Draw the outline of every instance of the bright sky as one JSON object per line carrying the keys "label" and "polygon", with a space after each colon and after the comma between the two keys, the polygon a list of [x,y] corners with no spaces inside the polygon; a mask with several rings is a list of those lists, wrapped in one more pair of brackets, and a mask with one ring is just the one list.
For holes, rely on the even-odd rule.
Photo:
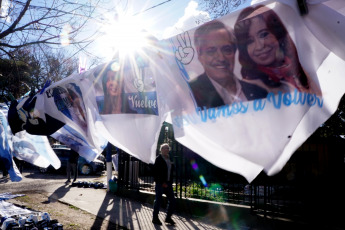
{"label": "bright sky", "polygon": [[[143,21],[147,21],[148,30],[155,36],[159,39],[171,37],[173,35],[183,32],[182,30],[188,30],[198,25],[196,21],[203,19],[209,20],[209,17],[207,13],[199,10],[197,1],[191,0],[173,0],[169,1],[165,0],[149,0],[147,6],[153,6],[158,4],[163,3],[163,4],[156,7],[148,10],[138,15]],[[138,5],[136,10],[140,11],[140,6]],[[133,5],[137,5],[137,2]],[[132,0],[133,2],[136,0]]]}
{"label": "bright sky", "polygon": [[[106,23],[103,28],[104,35],[102,38],[98,39],[93,49],[93,54],[104,56],[108,61],[112,56],[116,45],[125,42],[138,45],[139,41],[134,39],[138,37],[135,33],[139,30],[144,29],[154,36],[159,39],[169,38],[182,32],[198,26],[197,21],[204,20],[209,21],[209,15],[205,12],[200,11],[198,8],[198,3],[194,0],[149,0],[145,1],[129,0],[127,5],[121,7],[122,9],[118,10],[118,17],[119,21],[122,21],[121,25],[115,25],[116,14],[111,12],[105,13],[102,21]],[[121,44],[121,48],[127,47],[125,45]]]}

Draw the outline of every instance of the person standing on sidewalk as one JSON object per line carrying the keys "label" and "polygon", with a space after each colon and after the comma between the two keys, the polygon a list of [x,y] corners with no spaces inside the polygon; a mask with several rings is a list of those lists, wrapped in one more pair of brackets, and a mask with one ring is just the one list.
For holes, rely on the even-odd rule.
{"label": "person standing on sidewalk", "polygon": [[0,165],[0,170],[2,170],[3,177],[1,178],[5,179],[9,179],[9,174],[7,168],[6,170],[6,165],[5,164],[2,160],[1,158]]}
{"label": "person standing on sidewalk", "polygon": [[70,183],[71,181],[71,171],[73,171],[73,173],[74,177],[73,182],[75,182],[78,176],[78,164],[79,154],[75,151],[71,149],[68,162],[67,165],[67,179],[66,183]]}
{"label": "person standing on sidewalk", "polygon": [[165,222],[175,226],[175,222],[171,219],[175,206],[175,199],[173,190],[172,185],[172,181],[174,166],[170,159],[169,153],[170,149],[169,144],[163,143],[160,147],[160,153],[157,157],[153,166],[155,186],[155,197],[152,223],[162,225],[162,224],[158,217],[159,211],[161,205],[163,193],[166,194],[168,201],[167,214]]}

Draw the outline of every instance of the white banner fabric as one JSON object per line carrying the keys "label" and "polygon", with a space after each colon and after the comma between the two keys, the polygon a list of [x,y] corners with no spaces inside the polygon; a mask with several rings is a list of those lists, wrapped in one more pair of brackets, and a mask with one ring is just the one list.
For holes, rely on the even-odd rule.
{"label": "white banner fabric", "polygon": [[37,96],[36,115],[45,113],[63,122],[82,136],[89,147],[93,146],[99,152],[103,150],[103,138],[114,145],[146,163],[153,163],[156,155],[157,142],[163,120],[173,123],[175,139],[218,167],[243,175],[250,183],[263,169],[269,176],[279,172],[299,146],[325,121],[334,113],[345,90],[344,65],[345,30],[340,28],[345,20],[344,12],[345,2],[339,0],[314,3],[309,6],[309,13],[301,17],[295,1],[281,1],[256,1],[252,6],[239,8],[228,15],[212,21],[168,39],[154,43],[146,49],[124,58],[122,57],[88,71],[73,75],[48,87],[43,94]]}

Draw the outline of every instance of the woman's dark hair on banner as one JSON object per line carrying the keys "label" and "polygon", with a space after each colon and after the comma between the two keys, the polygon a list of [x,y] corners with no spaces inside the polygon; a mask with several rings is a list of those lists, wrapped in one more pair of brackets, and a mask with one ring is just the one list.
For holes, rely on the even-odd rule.
{"label": "woman's dark hair on banner", "polygon": [[102,80],[102,85],[104,97],[96,100],[99,108],[100,114],[151,114],[158,115],[157,98],[155,89],[149,92],[144,90],[146,85],[142,85],[142,92],[139,92],[139,89],[134,86],[133,79],[137,79],[136,72],[133,68],[135,68],[130,61],[132,60],[127,59],[120,62],[118,60],[111,62],[101,71],[96,73]]}
{"label": "woman's dark hair on banner", "polygon": [[253,80],[259,80],[263,83],[262,86],[267,88],[269,92],[283,89],[283,82],[291,87],[296,89],[301,92],[306,92],[315,93],[311,87],[312,83],[300,64],[296,48],[286,28],[276,13],[271,9],[262,5],[255,7],[247,7],[241,12],[235,24],[234,29],[237,40],[237,44],[239,52],[239,61],[241,65],[241,72],[243,79],[250,81]]}
{"label": "woman's dark hair on banner", "polygon": [[102,75],[102,84],[104,92],[104,104],[103,111],[99,111],[103,114],[118,114],[123,112],[124,102],[124,82],[122,77],[120,71],[116,70],[112,68],[112,64],[111,62],[103,72]]}
{"label": "woman's dark hair on banner", "polygon": [[70,110],[73,120],[79,124],[83,129],[84,131],[87,127],[86,118],[86,112],[84,103],[82,97],[82,93],[79,87],[74,83],[70,83],[66,85],[66,89],[68,94],[68,97],[70,101],[72,106],[71,106]]}

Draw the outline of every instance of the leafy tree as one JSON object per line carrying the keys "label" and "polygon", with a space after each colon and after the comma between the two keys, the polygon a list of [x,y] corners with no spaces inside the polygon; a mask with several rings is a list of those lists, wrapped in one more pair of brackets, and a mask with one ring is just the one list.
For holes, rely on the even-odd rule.
{"label": "leafy tree", "polygon": [[48,79],[54,82],[56,82],[70,75],[78,70],[78,60],[75,58],[67,58],[65,53],[61,50],[55,51],[51,49],[47,49],[43,52],[38,46],[33,46],[20,49],[10,53],[13,59],[0,59],[0,85],[1,95],[7,98],[10,92],[15,98],[19,98],[32,89],[36,91],[42,88],[45,83]]}
{"label": "leafy tree", "polygon": [[0,59],[0,88],[1,96],[8,96],[10,92],[14,97],[18,97],[20,96],[20,92],[22,92],[26,86],[25,83],[28,80],[30,67],[24,62],[20,61],[16,61],[7,59]]}

